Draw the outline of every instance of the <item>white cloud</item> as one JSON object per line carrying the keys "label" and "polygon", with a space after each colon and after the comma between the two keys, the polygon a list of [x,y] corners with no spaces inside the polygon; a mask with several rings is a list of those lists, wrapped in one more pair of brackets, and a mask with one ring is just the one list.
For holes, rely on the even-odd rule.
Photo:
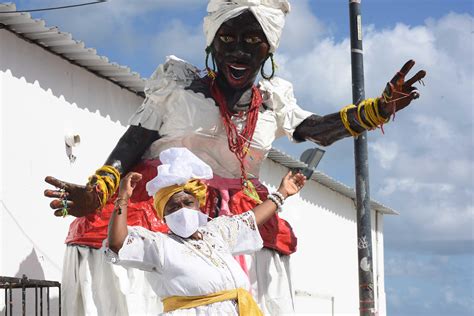
{"label": "white cloud", "polygon": [[390,314],[403,315],[470,315],[474,307],[474,301],[468,285],[472,283],[472,269],[470,263],[472,263],[472,256],[463,258],[444,255],[421,254],[417,251],[413,252],[403,250],[395,252],[390,252],[385,261],[385,269],[387,296],[387,302]]}
{"label": "white cloud", "polygon": [[[474,310],[474,298],[472,297],[459,297],[458,293],[456,291],[453,287],[448,285],[442,288],[444,303],[448,304],[452,306],[456,306],[456,305],[470,310]],[[471,294],[472,296],[472,291]]]}
{"label": "white cloud", "polygon": [[377,139],[376,141],[369,144],[369,146],[373,152],[376,159],[380,164],[383,169],[389,169],[395,161],[398,155],[399,147],[397,143],[393,142],[384,142],[383,140]]}
{"label": "white cloud", "polygon": [[451,128],[450,124],[444,119],[440,117],[431,117],[424,115],[417,115],[413,117],[413,121],[420,130],[426,131],[421,135],[423,138],[423,140],[428,141],[435,139],[441,141],[448,141],[456,136],[455,132]]}
{"label": "white cloud", "polygon": [[[472,35],[469,41],[469,34],[472,34],[473,27],[472,20],[472,16],[468,14],[462,14],[448,13],[447,15],[438,20],[432,19],[428,19],[426,22],[428,30],[429,28],[436,39],[436,48],[440,51],[456,60],[462,61],[468,65],[466,71],[472,70],[474,62],[474,58],[472,58]],[[469,49],[465,46],[468,46],[471,42],[471,49]]]}
{"label": "white cloud", "polygon": [[181,20],[172,20],[169,24],[166,29],[161,32],[154,37],[152,45],[154,51],[154,55],[158,57],[165,56],[173,54],[181,58],[198,65],[204,65],[204,58],[205,56],[203,43],[205,43],[205,39],[202,30],[202,25],[194,28],[184,24]]}
{"label": "white cloud", "polygon": [[201,7],[203,4],[203,0],[159,0],[161,1],[153,0],[142,0],[138,1],[120,0],[109,0],[108,7],[109,5],[110,10],[121,16],[136,15],[134,16],[142,15],[150,11],[155,10],[171,9],[188,10],[193,10],[197,7]]}
{"label": "white cloud", "polygon": [[312,48],[326,33],[325,27],[312,13],[310,7],[309,0],[299,0],[298,2],[293,4],[291,12],[287,17],[281,41],[281,44],[278,50],[279,53],[283,53],[298,54],[298,53]]}
{"label": "white cloud", "polygon": [[[189,10],[193,10],[197,7],[203,6],[203,0],[141,0],[137,1],[121,0],[108,0],[107,2],[76,8],[60,11],[66,14],[75,10],[87,9],[85,11],[106,10],[118,16],[127,17],[141,15],[154,10],[168,10],[172,9]],[[70,5],[81,3],[75,0],[33,0],[25,1],[25,0],[16,1],[17,9],[34,9]]]}
{"label": "white cloud", "polygon": [[[198,0],[142,0],[138,1],[118,0],[112,0],[104,3],[64,10],[50,11],[34,14],[46,20],[48,26],[59,25],[62,32],[71,32],[75,40],[84,40],[87,47],[93,47],[98,49],[99,54],[107,55],[112,61],[130,65],[129,59],[141,59],[137,64],[148,64],[147,71],[139,69],[145,77],[150,74],[156,65],[164,61],[163,55],[155,56],[162,53],[170,54],[166,47],[180,48],[179,43],[190,44],[189,48],[195,48],[198,41],[193,41],[193,35],[202,33],[201,29],[190,25],[201,23],[203,13],[198,21],[194,21],[195,13],[200,11],[205,12],[206,1]],[[71,4],[77,4],[77,1],[51,0],[32,0],[17,2],[17,8],[40,8]],[[166,42],[154,42],[166,36],[166,32],[171,31],[180,36],[176,38],[167,38]],[[181,23],[182,34],[178,32],[180,25],[178,18],[187,23]],[[191,53],[186,52],[185,57],[190,59]],[[202,42],[198,42],[200,47]]]}
{"label": "white cloud", "polygon": [[452,192],[454,190],[454,186],[450,184],[446,183],[431,183],[433,182],[425,183],[421,182],[416,179],[412,178],[386,178],[384,181],[384,185],[379,190],[380,195],[389,195],[393,194],[397,192],[407,192],[412,194],[417,193],[421,191],[431,191],[434,193],[439,193],[444,194]]}
{"label": "white cloud", "polygon": [[[388,276],[417,276],[430,277],[442,272],[443,266],[449,264],[449,259],[443,256],[439,256],[427,258],[419,258],[411,256],[409,253],[403,255],[391,256],[385,263],[385,274]],[[412,290],[413,294],[417,291],[413,291]]]}
{"label": "white cloud", "polygon": [[419,296],[421,294],[421,290],[417,287],[413,287],[413,286],[407,289],[408,294],[411,296]]}
{"label": "white cloud", "polygon": [[329,113],[339,109],[341,105],[350,104],[351,96],[351,71],[349,51],[349,43],[347,40],[337,43],[332,39],[326,38],[317,43],[313,48],[301,54],[295,55],[277,55],[277,60],[282,60],[278,74],[284,78],[289,80],[293,83],[297,97],[302,100],[301,104],[307,109],[319,114]]}
{"label": "white cloud", "polygon": [[[418,62],[408,77],[423,69],[427,70],[426,86],[420,86],[421,98],[408,108],[397,114],[395,121],[385,125],[385,136],[376,131],[369,134],[369,151],[372,197],[380,199],[401,213],[400,217],[388,219],[386,228],[391,236],[402,234],[405,238],[438,239],[472,238],[472,205],[474,162],[472,96],[473,68],[472,26],[474,21],[471,15],[450,13],[438,20],[428,20],[426,24],[413,27],[400,23],[392,28],[380,30],[371,26],[365,27],[364,40],[366,97],[379,95],[386,83],[409,58]],[[326,114],[336,111],[351,101],[351,81],[349,43],[347,39],[336,41],[330,38],[324,38],[305,51],[295,52],[283,51],[278,57],[281,64],[279,74],[293,81],[299,102],[302,106],[319,114]],[[353,174],[353,164],[347,164],[348,156],[352,154],[352,142],[340,141],[345,145],[334,145],[328,148],[325,169],[330,175]]]}

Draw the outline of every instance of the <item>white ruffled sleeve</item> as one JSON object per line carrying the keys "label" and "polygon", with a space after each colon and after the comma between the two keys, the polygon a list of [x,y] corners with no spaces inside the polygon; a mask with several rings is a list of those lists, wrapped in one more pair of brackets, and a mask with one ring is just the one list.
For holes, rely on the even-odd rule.
{"label": "white ruffled sleeve", "polygon": [[206,228],[212,232],[216,233],[223,240],[225,245],[227,245],[229,250],[233,255],[246,254],[250,254],[262,248],[264,246],[258,229],[253,211],[249,211],[239,215],[229,216],[220,216],[214,219],[207,224]]}
{"label": "white ruffled sleeve", "polygon": [[164,263],[163,239],[164,235],[159,233],[155,233],[139,226],[128,226],[128,234],[118,254],[114,252],[106,246],[106,240],[104,240],[103,250],[105,254],[107,262],[120,265],[126,267],[135,268],[146,271],[161,271]]}
{"label": "white ruffled sleeve", "polygon": [[293,142],[293,134],[297,126],[305,119],[314,113],[304,110],[298,106],[293,90],[293,85],[289,82],[283,79],[275,77],[272,80],[261,80],[259,84],[261,90],[268,95],[268,100],[264,103],[276,113],[278,127],[276,137],[280,137],[286,134]]}
{"label": "white ruffled sleeve", "polygon": [[183,60],[172,55],[167,57],[166,62],[157,68],[147,82],[144,90],[146,98],[133,116],[129,119],[129,125],[139,125],[147,129],[159,131],[167,112],[172,111],[172,107],[177,105],[173,101],[173,93],[178,89],[182,89],[187,86],[189,86],[194,79],[199,78],[199,71],[197,68]]}

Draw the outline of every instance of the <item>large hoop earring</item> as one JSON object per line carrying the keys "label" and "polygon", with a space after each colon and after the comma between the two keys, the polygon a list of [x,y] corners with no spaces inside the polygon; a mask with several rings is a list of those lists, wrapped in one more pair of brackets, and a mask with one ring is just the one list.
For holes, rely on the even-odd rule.
{"label": "large hoop earring", "polygon": [[[210,78],[215,79],[217,75],[216,74],[216,66],[214,56],[213,58],[211,48],[209,45],[205,50],[206,54],[205,61],[205,65],[207,73],[207,74]],[[211,56],[212,63],[212,67],[214,68],[211,69],[208,64],[209,62],[209,56]]]}
{"label": "large hoop earring", "polygon": [[[261,67],[261,75],[264,79],[269,80],[273,78],[275,73],[276,66],[273,57],[273,53],[270,53],[268,57],[266,58]],[[264,68],[266,61],[270,58],[272,65],[272,72],[269,76],[265,74],[264,69]]]}

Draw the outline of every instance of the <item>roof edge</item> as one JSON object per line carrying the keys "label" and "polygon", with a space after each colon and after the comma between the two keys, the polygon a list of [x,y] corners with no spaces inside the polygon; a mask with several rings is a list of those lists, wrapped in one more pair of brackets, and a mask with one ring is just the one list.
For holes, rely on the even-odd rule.
{"label": "roof edge", "polygon": [[[354,202],[356,199],[356,193],[354,189],[332,178],[321,171],[315,170],[311,178],[311,180],[316,182],[353,200]],[[273,147],[269,152],[267,158],[275,162],[288,168],[304,168],[308,166],[304,163],[295,159],[289,155]],[[370,204],[372,209],[387,215],[399,215],[399,213],[391,208],[375,200],[371,199]]]}
{"label": "roof edge", "polygon": [[11,13],[0,13],[0,27],[15,34],[20,38],[38,46],[59,57],[96,75],[144,98],[143,92],[146,81],[136,72],[132,72],[129,67],[123,66],[109,61],[107,57],[98,55],[96,50],[92,48],[87,48],[84,43],[73,39],[72,34],[66,32],[62,32],[56,27],[52,27],[46,26],[46,22],[41,19],[33,19],[30,13],[22,13],[16,12],[16,5],[13,3],[0,3],[0,11],[11,11]]}

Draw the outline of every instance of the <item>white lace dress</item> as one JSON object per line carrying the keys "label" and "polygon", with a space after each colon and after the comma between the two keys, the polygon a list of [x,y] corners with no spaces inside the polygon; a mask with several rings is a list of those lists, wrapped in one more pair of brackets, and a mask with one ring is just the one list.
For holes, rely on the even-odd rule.
{"label": "white lace dress", "polygon": [[[243,288],[249,290],[250,286],[248,278],[232,255],[252,253],[262,248],[262,242],[252,210],[240,215],[230,217],[224,216],[218,217],[199,229],[203,236],[202,240],[185,239],[172,234],[168,235],[149,231],[141,227],[128,227],[128,234],[118,255],[106,248],[107,261],[127,267],[137,268],[146,271],[146,276],[157,296],[164,298],[171,296],[199,296],[230,289]],[[230,300],[199,307],[169,312],[162,315],[238,315],[238,309],[235,301]]]}

